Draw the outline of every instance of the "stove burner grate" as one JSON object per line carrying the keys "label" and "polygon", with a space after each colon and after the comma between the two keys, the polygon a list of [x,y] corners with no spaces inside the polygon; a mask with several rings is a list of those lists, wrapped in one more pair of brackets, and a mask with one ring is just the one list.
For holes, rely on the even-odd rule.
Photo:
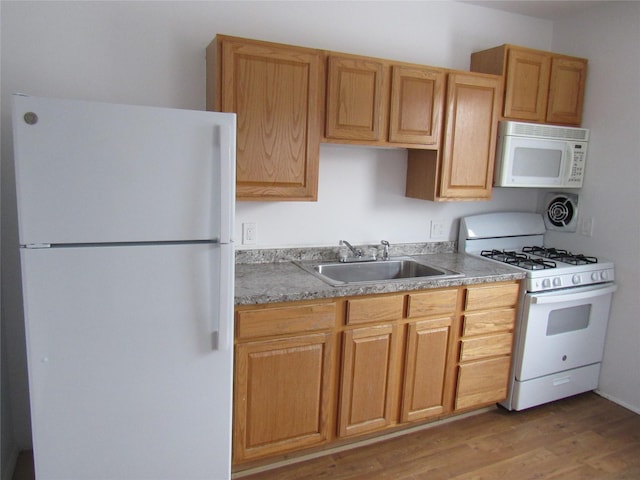
{"label": "stove burner grate", "polygon": [[503,262],[510,265],[515,266],[529,270],[540,270],[552,268],[556,268],[556,263],[550,260],[536,259],[530,257],[524,253],[520,253],[513,251],[497,250],[483,250],[480,254],[484,257]]}
{"label": "stove burner grate", "polygon": [[523,252],[547,258],[574,265],[578,265],[593,264],[598,262],[597,257],[586,256],[582,254],[575,254],[571,253],[566,250],[533,246],[534,247],[523,247]]}

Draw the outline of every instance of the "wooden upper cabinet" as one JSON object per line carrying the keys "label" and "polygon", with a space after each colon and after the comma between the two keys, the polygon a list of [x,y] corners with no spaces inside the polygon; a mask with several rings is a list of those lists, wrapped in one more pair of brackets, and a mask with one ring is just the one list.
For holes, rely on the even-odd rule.
{"label": "wooden upper cabinet", "polygon": [[207,109],[237,113],[237,144],[236,191],[238,200],[316,200],[324,83],[324,54],[318,50],[218,35],[207,49]]}
{"label": "wooden upper cabinet", "polygon": [[326,131],[326,138],[348,140],[377,141],[383,141],[383,117],[386,113],[384,93],[387,89],[386,68],[382,62],[363,57],[332,55],[328,56]]}
{"label": "wooden upper cabinet", "polygon": [[445,78],[445,71],[437,68],[410,64],[404,64],[366,57],[329,53],[327,63],[327,88],[325,138],[330,142],[380,146],[412,146],[416,148],[437,146],[440,139]]}
{"label": "wooden upper cabinet", "polygon": [[500,105],[500,84],[498,78],[464,73],[449,74],[447,89],[446,122],[442,164],[442,174],[440,186],[440,197],[452,199],[489,199],[491,195],[497,131],[497,121]]}
{"label": "wooden upper cabinet", "polygon": [[551,65],[550,85],[546,120],[551,123],[574,125],[580,126],[581,122],[586,78],[587,60],[565,57],[553,57]]}
{"label": "wooden upper cabinet", "polygon": [[442,70],[426,67],[393,65],[392,72],[389,129],[389,141],[391,142],[427,145],[438,145],[441,130],[442,114],[442,104],[444,96],[445,74]]}
{"label": "wooden upper cabinet", "polygon": [[517,50],[508,50],[507,71],[505,81],[504,116],[535,122],[545,122],[547,95],[549,84],[550,60],[549,56],[542,53]]}
{"label": "wooden upper cabinet", "polygon": [[511,45],[504,45],[473,53],[471,57],[471,71],[504,75],[504,104],[502,114],[504,118],[522,121],[577,126],[581,124],[587,66],[587,59],[568,56]]}
{"label": "wooden upper cabinet", "polygon": [[501,101],[501,78],[497,76],[463,72],[449,72],[447,80],[443,142],[439,151],[409,149],[406,188],[406,196],[436,201],[451,200],[486,200],[491,198],[498,120]]}

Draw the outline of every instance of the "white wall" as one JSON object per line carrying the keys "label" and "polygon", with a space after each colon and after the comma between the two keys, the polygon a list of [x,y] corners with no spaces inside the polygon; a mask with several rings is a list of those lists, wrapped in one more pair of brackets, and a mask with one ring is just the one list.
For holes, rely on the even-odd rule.
{"label": "white wall", "polygon": [[583,125],[591,130],[585,182],[581,192],[579,208],[580,215],[594,218],[594,229],[592,238],[576,234],[555,234],[553,240],[559,242],[570,242],[575,251],[592,252],[614,260],[618,290],[614,296],[600,384],[602,394],[640,413],[640,303],[637,296],[640,291],[640,30],[640,2],[613,2],[607,5],[585,12],[554,24],[553,49],[589,58],[589,66]]}
{"label": "white wall", "polygon": [[[203,109],[205,104],[205,48],[217,32],[221,33],[460,69],[468,68],[470,52],[507,42],[547,50],[551,48],[552,22],[451,2],[22,2],[2,1],[2,12],[2,149],[3,319],[10,333],[7,339],[15,436],[22,449],[30,444],[22,323],[20,315],[16,245],[15,211],[8,100],[10,93],[18,91],[34,95],[88,99],[184,108]],[[341,237],[357,243],[387,239],[392,242],[426,241],[429,219],[446,219],[451,241],[457,237],[456,219],[469,213],[507,209],[534,210],[538,191],[497,189],[491,202],[451,203],[443,204],[404,198],[405,151],[323,145],[321,150],[319,198],[318,203],[240,203],[237,208],[238,233],[241,222],[252,221],[258,224],[258,246],[335,245]]]}

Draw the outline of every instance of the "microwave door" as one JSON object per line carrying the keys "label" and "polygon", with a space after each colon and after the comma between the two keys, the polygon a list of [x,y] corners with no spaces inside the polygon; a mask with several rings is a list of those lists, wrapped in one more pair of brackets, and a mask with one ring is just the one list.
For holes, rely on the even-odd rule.
{"label": "microwave door", "polygon": [[495,186],[528,187],[553,187],[562,185],[562,180],[566,175],[565,171],[569,154],[567,150],[567,143],[563,141],[532,139],[517,137],[505,137],[502,153],[502,165]]}

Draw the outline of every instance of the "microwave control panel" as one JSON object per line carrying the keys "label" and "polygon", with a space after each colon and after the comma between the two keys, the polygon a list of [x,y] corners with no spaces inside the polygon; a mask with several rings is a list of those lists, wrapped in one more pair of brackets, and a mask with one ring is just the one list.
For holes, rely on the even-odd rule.
{"label": "microwave control panel", "polygon": [[570,156],[571,160],[570,165],[570,170],[568,173],[567,181],[568,185],[578,187],[582,186],[585,168],[586,150],[587,145],[583,143],[576,143],[571,145],[570,151]]}

